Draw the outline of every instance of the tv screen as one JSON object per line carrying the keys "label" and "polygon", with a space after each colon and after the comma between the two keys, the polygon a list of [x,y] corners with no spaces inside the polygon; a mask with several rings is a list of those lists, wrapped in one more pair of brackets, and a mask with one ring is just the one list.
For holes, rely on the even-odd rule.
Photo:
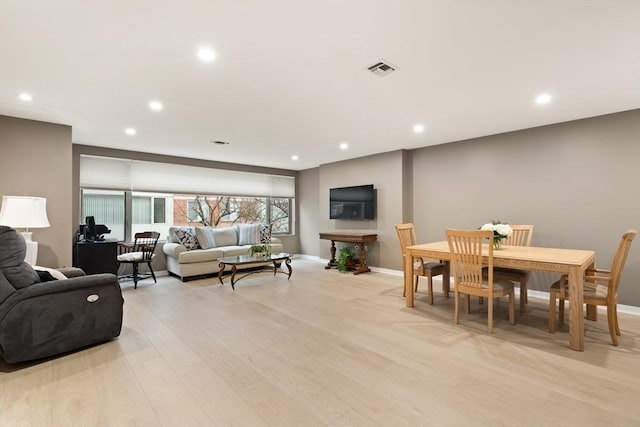
{"label": "tv screen", "polygon": [[360,220],[369,219],[375,219],[376,194],[373,185],[358,186],[335,188],[330,189],[330,219]]}

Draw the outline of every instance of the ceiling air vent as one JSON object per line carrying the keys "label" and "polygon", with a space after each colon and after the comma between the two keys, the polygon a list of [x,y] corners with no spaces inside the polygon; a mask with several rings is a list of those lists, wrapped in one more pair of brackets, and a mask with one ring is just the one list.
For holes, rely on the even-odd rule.
{"label": "ceiling air vent", "polygon": [[380,60],[373,64],[368,67],[368,70],[374,74],[381,77],[389,74],[397,69],[397,67],[384,60]]}

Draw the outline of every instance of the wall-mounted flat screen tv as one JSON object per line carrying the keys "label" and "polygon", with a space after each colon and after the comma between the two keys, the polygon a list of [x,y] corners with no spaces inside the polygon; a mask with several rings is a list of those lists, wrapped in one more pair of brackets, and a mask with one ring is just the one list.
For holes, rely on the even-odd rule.
{"label": "wall-mounted flat screen tv", "polygon": [[330,219],[356,220],[375,219],[376,197],[376,192],[373,185],[362,185],[349,187],[333,188],[330,189]]}

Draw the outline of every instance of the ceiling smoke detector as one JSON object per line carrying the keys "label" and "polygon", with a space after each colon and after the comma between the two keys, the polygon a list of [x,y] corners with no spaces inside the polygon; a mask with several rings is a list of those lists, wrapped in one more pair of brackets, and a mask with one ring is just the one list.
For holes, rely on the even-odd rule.
{"label": "ceiling smoke detector", "polygon": [[374,74],[381,77],[389,74],[397,69],[397,67],[391,64],[385,60],[379,60],[366,68]]}

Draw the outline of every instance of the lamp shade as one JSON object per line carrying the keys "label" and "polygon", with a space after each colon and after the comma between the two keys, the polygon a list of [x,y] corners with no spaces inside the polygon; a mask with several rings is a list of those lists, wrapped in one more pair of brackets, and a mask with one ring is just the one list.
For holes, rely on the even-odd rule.
{"label": "lamp shade", "polygon": [[16,228],[45,228],[50,226],[47,216],[46,209],[46,198],[40,197],[14,196],[2,196],[2,204],[0,208],[0,225],[4,225]]}

